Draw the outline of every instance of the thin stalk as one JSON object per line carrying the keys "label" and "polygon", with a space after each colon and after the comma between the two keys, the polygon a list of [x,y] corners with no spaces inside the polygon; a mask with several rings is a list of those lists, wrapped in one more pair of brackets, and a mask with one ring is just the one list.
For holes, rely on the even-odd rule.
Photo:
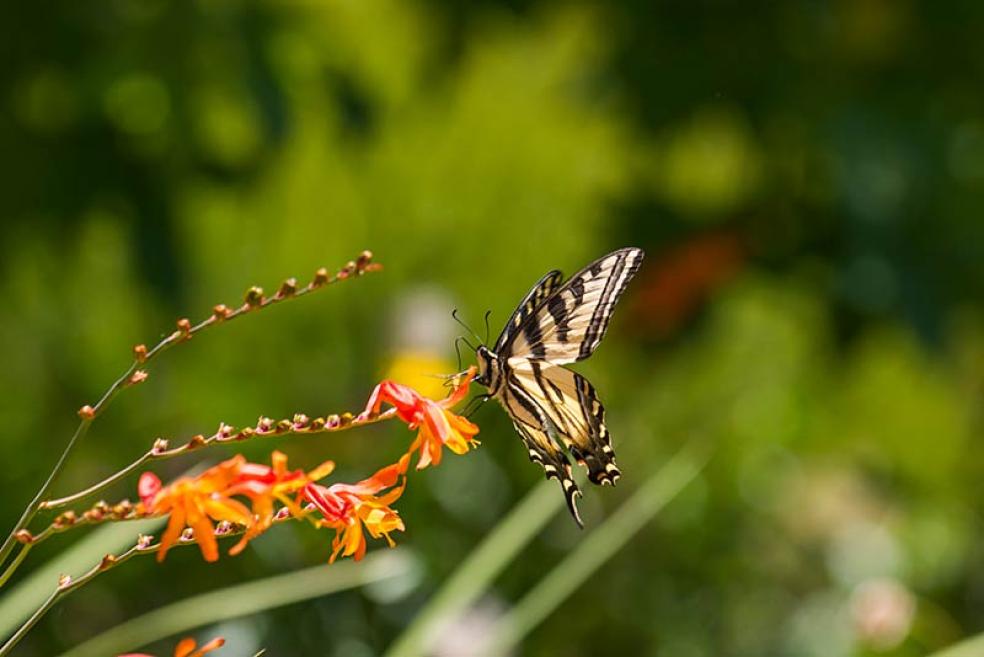
{"label": "thin stalk", "polygon": [[22,561],[26,558],[32,546],[31,542],[30,543],[22,544],[20,551],[9,565],[2,575],[0,575],[0,587],[3,587],[13,574]]}
{"label": "thin stalk", "polygon": [[171,449],[163,448],[160,441],[137,459],[119,471],[85,489],[64,497],[48,500],[42,503],[42,509],[52,509],[62,507],[78,501],[94,494],[129,475],[146,463],[175,457],[216,443],[239,442],[259,437],[331,433],[373,424],[391,419],[396,416],[396,409],[391,409],[373,416],[353,416],[349,413],[319,418],[309,421],[306,416],[298,415],[292,420],[274,421],[268,418],[261,418],[255,427],[248,427],[236,433],[231,426],[222,424],[217,432],[207,437],[198,435],[182,445]]}
{"label": "thin stalk", "polygon": [[20,518],[0,547],[0,565],[5,562],[16,544],[16,533],[27,526],[41,509],[43,500],[48,496],[51,486],[61,473],[68,458],[87,431],[94,419],[99,416],[122,389],[141,382],[147,376],[144,370],[153,358],[179,343],[185,342],[209,326],[231,320],[248,313],[288,299],[297,298],[329,284],[378,269],[371,262],[372,254],[366,250],[355,262],[349,263],[332,277],[325,269],[319,269],[312,281],[299,290],[293,278],[284,282],[273,297],[266,298],[260,288],[252,288],[248,291],[245,303],[232,311],[224,306],[216,306],[211,316],[194,326],[186,319],[178,321],[178,330],[163,339],[149,351],[144,348],[135,348],[135,359],[123,374],[115,381],[94,406],[84,406],[79,412],[81,421],[48,477],[32,500],[24,510]]}

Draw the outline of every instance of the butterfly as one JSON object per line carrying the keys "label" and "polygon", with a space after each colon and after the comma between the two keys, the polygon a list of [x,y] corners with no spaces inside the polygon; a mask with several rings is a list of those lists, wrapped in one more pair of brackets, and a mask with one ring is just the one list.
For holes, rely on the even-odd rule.
{"label": "butterfly", "polygon": [[582,376],[563,366],[586,358],[594,352],[606,333],[616,303],[643,260],[644,252],[637,248],[622,248],[596,260],[564,282],[562,273],[555,270],[544,275],[526,295],[512,314],[492,349],[482,344],[477,348],[478,374],[473,380],[489,389],[484,398],[496,398],[505,409],[528,450],[530,459],[543,467],[547,478],[559,480],[571,513],[579,526],[584,527],[575,502],[581,493],[572,476],[571,465],[564,448],[588,470],[588,478],[593,484],[614,485],[620,476],[605,419],[605,411],[592,385]]}

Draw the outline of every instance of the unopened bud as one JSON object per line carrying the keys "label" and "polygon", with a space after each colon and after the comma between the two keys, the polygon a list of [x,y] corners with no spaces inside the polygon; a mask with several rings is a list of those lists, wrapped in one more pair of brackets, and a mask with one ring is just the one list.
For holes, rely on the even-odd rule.
{"label": "unopened bud", "polygon": [[230,312],[229,308],[223,304],[219,304],[213,307],[213,317],[216,321],[220,321],[225,319],[229,316]]}
{"label": "unopened bud", "polygon": [[64,588],[68,587],[71,583],[72,579],[70,575],[63,574],[58,577],[58,588]]}
{"label": "unopened bud", "polygon": [[74,525],[78,520],[76,513],[71,509],[60,514],[54,519],[53,524],[57,527],[66,527]]}
{"label": "unopened bud", "polygon": [[257,286],[253,286],[247,290],[244,299],[247,306],[254,307],[262,305],[264,298],[264,292],[262,288]]}
{"label": "unopened bud", "polygon": [[143,344],[138,344],[133,347],[133,352],[135,360],[139,363],[145,362],[147,357],[148,352],[147,347]]}
{"label": "unopened bud", "polygon": [[311,429],[314,431],[318,431],[322,430],[325,426],[325,422],[326,422],[324,418],[319,417],[314,419],[311,423]]}
{"label": "unopened bud", "polygon": [[251,438],[256,432],[255,428],[249,427],[244,427],[237,435],[237,440],[243,440]]}
{"label": "unopened bud", "polygon": [[161,437],[156,439],[153,444],[152,449],[153,454],[159,454],[168,450],[169,442],[167,439]]}
{"label": "unopened bud", "polygon": [[296,429],[302,429],[307,428],[310,423],[310,419],[306,415],[302,414],[295,414],[293,418],[293,427]]}
{"label": "unopened bud", "polygon": [[219,428],[216,434],[219,438],[228,438],[234,432],[234,428],[230,425],[224,423],[220,423]]}
{"label": "unopened bud", "polygon": [[204,436],[200,434],[195,434],[189,441],[186,446],[188,450],[199,448],[205,446],[206,442]]}
{"label": "unopened bud", "polygon": [[35,537],[33,535],[29,530],[25,529],[20,529],[15,534],[15,539],[19,542],[26,545],[33,542]]}
{"label": "unopened bud", "polygon": [[181,318],[175,323],[179,331],[184,334],[189,334],[192,328],[190,320],[186,318]]}
{"label": "unopened bud", "polygon": [[341,424],[340,417],[336,414],[330,414],[326,419],[326,424],[329,429],[333,429],[338,428]]}
{"label": "unopened bud", "polygon": [[85,511],[83,514],[84,519],[88,522],[94,523],[99,522],[104,518],[104,514],[100,511],[94,508]]}
{"label": "unopened bud", "polygon": [[215,535],[223,535],[232,532],[233,526],[231,522],[227,520],[221,520],[217,525],[215,531]]}
{"label": "unopened bud", "polygon": [[95,409],[90,405],[86,404],[78,410],[78,415],[81,419],[86,420],[90,420],[94,419],[95,415]]}
{"label": "unopened bud", "polygon": [[357,271],[364,271],[367,266],[371,263],[373,256],[372,252],[368,250],[364,250],[359,256],[355,263]]}
{"label": "unopened bud", "polygon": [[180,540],[185,542],[194,540],[194,529],[190,527],[186,527],[181,533]]}
{"label": "unopened bud", "polygon": [[312,281],[312,287],[319,287],[325,285],[329,280],[329,274],[326,268],[322,267],[317,270],[314,277]]}
{"label": "unopened bud", "polygon": [[352,413],[348,412],[344,412],[346,413],[342,413],[340,417],[341,425],[344,426],[351,424],[353,417]]}
{"label": "unopened bud", "polygon": [[291,431],[292,426],[291,422],[285,419],[277,422],[276,425],[276,433],[283,433]]}
{"label": "unopened bud", "polygon": [[284,281],[277,292],[277,296],[283,298],[293,296],[297,290],[297,279],[292,277]]}
{"label": "unopened bud", "polygon": [[112,514],[118,519],[125,519],[133,512],[134,508],[133,504],[128,500],[124,499],[112,507]]}
{"label": "unopened bud", "polygon": [[263,433],[271,431],[274,425],[273,419],[266,417],[260,417],[258,420],[256,430],[259,432]]}
{"label": "unopened bud", "polygon": [[111,554],[106,554],[102,559],[99,566],[101,570],[105,570],[113,566],[117,562],[117,558]]}
{"label": "unopened bud", "polygon": [[153,541],[153,535],[144,535],[142,534],[138,536],[136,547],[139,549],[142,550],[149,548]]}
{"label": "unopened bud", "polygon": [[128,378],[127,383],[129,385],[133,385],[138,384],[144,381],[148,378],[148,372],[144,370],[137,370]]}

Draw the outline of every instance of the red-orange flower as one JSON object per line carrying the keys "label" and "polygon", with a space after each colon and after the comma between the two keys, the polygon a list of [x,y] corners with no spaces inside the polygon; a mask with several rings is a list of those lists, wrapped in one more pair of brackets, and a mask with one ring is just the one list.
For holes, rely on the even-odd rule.
{"label": "red-orange flower", "polygon": [[[192,637],[187,637],[178,643],[174,652],[173,657],[201,657],[207,653],[217,649],[223,646],[225,642],[224,638],[218,637],[197,648],[197,642]],[[118,657],[154,657],[143,653],[129,653]]]}
{"label": "red-orange flower", "polygon": [[[330,460],[309,473],[298,470],[287,470],[287,456],[278,451],[272,454],[272,466],[249,463],[240,455],[216,465],[196,477],[184,477],[163,489],[158,478],[151,473],[143,473],[137,488],[145,510],[150,515],[170,514],[168,525],[162,537],[157,559],[162,561],[170,547],[178,540],[186,525],[192,527],[204,558],[208,561],[218,560],[218,548],[212,521],[228,521],[247,528],[243,537],[230,551],[231,555],[239,554],[248,542],[268,529],[274,518],[274,501],[279,500],[297,517],[304,513],[289,495],[296,493],[306,484],[327,476],[335,466]],[[236,499],[237,495],[249,499],[252,509]]]}
{"label": "red-orange flower", "polygon": [[254,518],[253,524],[249,527],[241,540],[229,551],[229,555],[236,555],[244,549],[247,543],[267,530],[272,524],[275,511],[273,502],[278,501],[288,508],[295,517],[301,517],[304,513],[300,506],[289,496],[301,490],[306,484],[320,480],[327,476],[334,470],[335,464],[331,461],[326,461],[313,470],[307,473],[299,469],[291,471],[287,469],[287,455],[275,450],[271,456],[272,466],[246,463],[241,467],[237,481],[224,492],[228,496],[241,495],[250,499]]}
{"label": "red-orange flower", "polygon": [[[397,486],[399,479],[406,471],[409,458],[406,454],[399,462],[381,469],[371,477],[355,484],[335,484],[327,486],[310,483],[303,488],[303,498],[314,505],[322,516],[319,525],[336,529],[329,563],[333,563],[340,554],[344,557],[352,556],[357,561],[361,560],[366,552],[367,542],[363,532],[363,528],[374,538],[384,537],[391,548],[396,545],[388,534],[394,531],[403,531],[405,527],[398,513],[389,506],[399,498],[405,487],[405,480]],[[391,489],[383,495],[378,494],[387,489]]]}
{"label": "red-orange flower", "polygon": [[408,424],[411,430],[419,427],[420,432],[408,451],[420,450],[416,469],[422,469],[431,464],[439,465],[442,454],[442,447],[446,446],[455,454],[463,454],[479,442],[473,438],[479,432],[479,428],[463,417],[449,411],[467,396],[469,385],[476,371],[474,366],[467,370],[462,381],[448,397],[440,401],[435,401],[422,396],[413,389],[390,380],[383,381],[375,387],[362,417],[378,414],[383,402],[396,407],[398,417]]}
{"label": "red-orange flower", "polygon": [[187,525],[193,529],[202,554],[206,561],[216,561],[219,555],[212,520],[233,522],[247,527],[253,525],[253,515],[245,505],[223,493],[235,481],[245,460],[244,456],[238,455],[213,467],[196,477],[183,477],[161,489],[159,479],[152,473],[144,473],[138,485],[145,511],[152,515],[170,514],[168,525],[161,538],[157,559],[162,562],[168,551],[178,540]]}

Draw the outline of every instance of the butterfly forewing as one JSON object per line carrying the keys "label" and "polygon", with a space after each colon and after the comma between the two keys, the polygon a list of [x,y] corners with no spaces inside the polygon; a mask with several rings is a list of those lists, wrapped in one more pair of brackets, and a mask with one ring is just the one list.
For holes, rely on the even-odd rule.
{"label": "butterfly forewing", "polygon": [[528,318],[532,316],[541,303],[552,294],[562,284],[563,276],[560,271],[554,270],[544,275],[533,287],[522,300],[510,317],[497,341],[494,351],[499,352],[506,343],[508,343]]}
{"label": "butterfly forewing", "polygon": [[540,303],[504,341],[498,352],[501,357],[523,356],[530,358],[549,361],[556,364],[566,364],[584,359],[592,353],[605,335],[616,303],[643,260],[643,251],[636,248],[626,248],[614,252],[595,261],[577,273]]}

